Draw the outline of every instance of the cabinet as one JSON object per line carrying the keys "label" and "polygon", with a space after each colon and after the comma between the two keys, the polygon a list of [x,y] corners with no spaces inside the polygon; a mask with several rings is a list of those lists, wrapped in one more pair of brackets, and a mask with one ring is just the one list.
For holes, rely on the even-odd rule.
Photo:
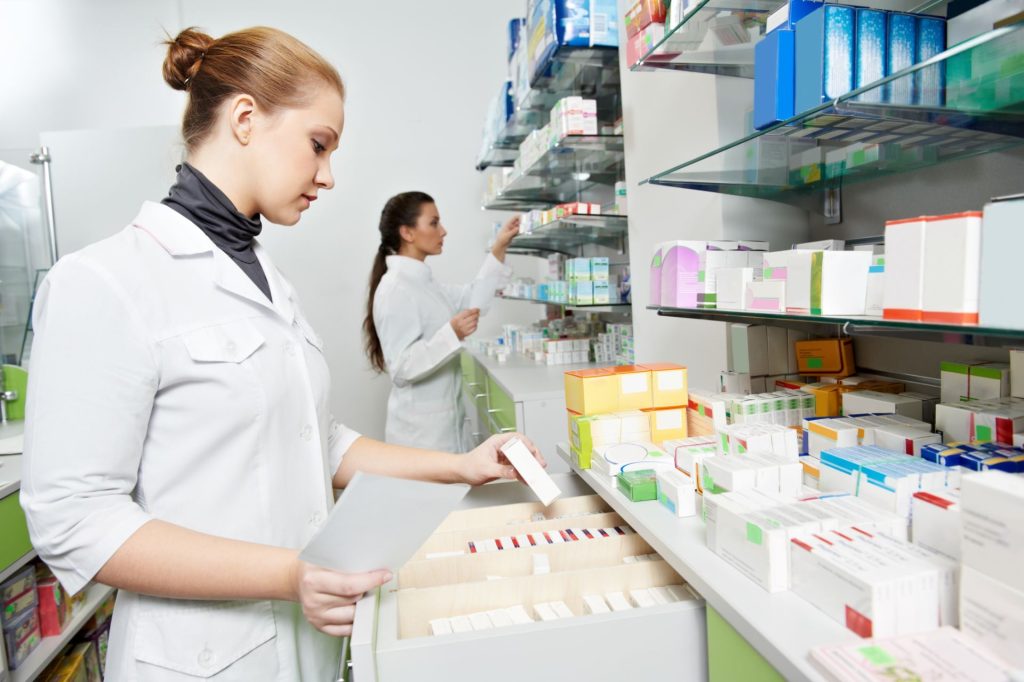
{"label": "cabinet", "polygon": [[[682,583],[675,571],[664,561],[624,563],[621,558],[651,551],[648,543],[636,534],[548,546],[426,560],[427,552],[451,551],[474,538],[551,529],[568,524],[623,524],[622,518],[595,495],[571,496],[589,490],[577,478],[564,473],[555,477],[567,496],[547,509],[535,502],[527,503],[529,489],[514,483],[493,484],[473,490],[464,502],[464,509],[452,515],[394,581],[358,603],[352,643],[353,666],[356,680],[413,680],[425,673],[453,681],[548,679],[627,679],[641,670],[645,676],[664,679],[701,679],[705,676],[704,603],[695,596],[674,603],[605,614],[583,615],[582,595]],[[520,605],[530,611],[535,603],[563,600],[576,617],[434,637],[428,634],[428,620]],[[534,554],[547,554],[552,572],[532,576]],[[574,521],[556,517],[591,513]],[[532,521],[541,512],[547,520]]]}

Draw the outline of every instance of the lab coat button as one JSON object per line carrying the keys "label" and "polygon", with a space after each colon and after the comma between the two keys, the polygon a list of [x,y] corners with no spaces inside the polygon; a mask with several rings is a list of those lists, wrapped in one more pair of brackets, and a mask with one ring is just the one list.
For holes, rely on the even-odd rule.
{"label": "lab coat button", "polygon": [[207,648],[204,648],[199,654],[197,658],[199,664],[204,667],[208,667],[213,664],[214,657],[213,652]]}
{"label": "lab coat button", "polygon": [[288,355],[294,357],[296,354],[296,345],[290,342],[286,344],[286,351]]}
{"label": "lab coat button", "polygon": [[300,436],[303,440],[307,442],[311,440],[312,436],[313,429],[310,425],[306,425],[301,431]]}
{"label": "lab coat button", "polygon": [[228,341],[225,346],[226,350],[233,353],[236,349],[237,348],[236,344],[232,341]]}
{"label": "lab coat button", "polygon": [[322,517],[320,513],[314,513],[310,518],[310,525],[316,526],[320,524]]}

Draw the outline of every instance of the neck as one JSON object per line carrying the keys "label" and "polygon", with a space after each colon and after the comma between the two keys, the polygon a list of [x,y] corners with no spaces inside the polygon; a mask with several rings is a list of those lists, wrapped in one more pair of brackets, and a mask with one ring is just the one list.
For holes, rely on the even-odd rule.
{"label": "neck", "polygon": [[255,201],[249,192],[245,191],[244,185],[242,181],[243,174],[235,171],[239,166],[231,153],[221,153],[207,145],[189,155],[188,163],[203,174],[225,194],[239,212],[246,216],[251,217],[256,215],[258,211]]}
{"label": "neck", "polygon": [[403,245],[399,250],[398,255],[410,258],[424,262],[428,254],[414,246],[409,246]]}

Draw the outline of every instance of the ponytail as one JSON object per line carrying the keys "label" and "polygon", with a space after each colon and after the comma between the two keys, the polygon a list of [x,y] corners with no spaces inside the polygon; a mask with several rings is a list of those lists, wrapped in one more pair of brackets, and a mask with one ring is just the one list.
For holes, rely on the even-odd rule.
{"label": "ponytail", "polygon": [[423,204],[434,203],[433,199],[425,193],[412,191],[399,194],[389,199],[382,211],[379,227],[381,241],[374,259],[370,277],[366,316],[363,323],[366,351],[372,367],[379,373],[386,373],[386,363],[374,316],[374,300],[380,282],[387,270],[386,256],[398,254],[401,243],[400,227],[405,226],[414,227],[419,217]]}

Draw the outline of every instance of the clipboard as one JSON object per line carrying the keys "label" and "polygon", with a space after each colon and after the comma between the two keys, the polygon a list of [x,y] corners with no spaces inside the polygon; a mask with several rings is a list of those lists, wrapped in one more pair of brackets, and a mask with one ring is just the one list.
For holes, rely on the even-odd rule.
{"label": "clipboard", "polygon": [[451,512],[455,510],[470,489],[469,485],[432,483],[357,472],[335,505],[324,524],[301,551],[299,558],[303,561],[345,573],[359,573],[388,568],[394,576],[426,541]]}

